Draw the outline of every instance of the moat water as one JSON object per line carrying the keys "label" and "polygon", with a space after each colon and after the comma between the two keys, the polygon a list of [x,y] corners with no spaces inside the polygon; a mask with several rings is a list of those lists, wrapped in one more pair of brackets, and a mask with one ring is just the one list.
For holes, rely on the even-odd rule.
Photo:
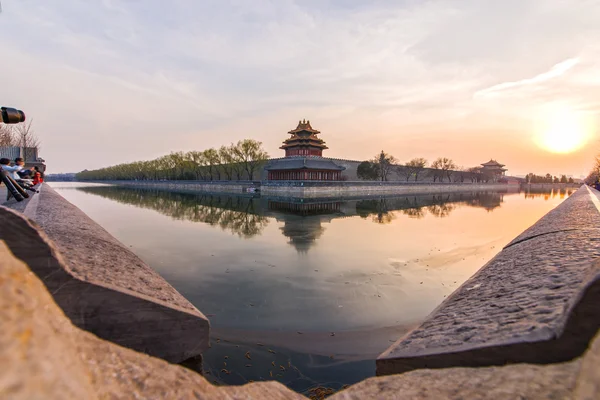
{"label": "moat water", "polygon": [[483,192],[402,196],[353,200],[291,201],[261,197],[191,194],[118,188],[111,186],[76,183],[50,183],[60,194],[81,209],[150,265],[211,320],[211,347],[204,355],[205,376],[216,383],[239,384],[250,381],[277,380],[302,393],[316,386],[339,388],[375,374],[375,357],[411,328],[418,324],[451,293],[496,254],[511,240],[570,195],[571,191],[529,192]]}

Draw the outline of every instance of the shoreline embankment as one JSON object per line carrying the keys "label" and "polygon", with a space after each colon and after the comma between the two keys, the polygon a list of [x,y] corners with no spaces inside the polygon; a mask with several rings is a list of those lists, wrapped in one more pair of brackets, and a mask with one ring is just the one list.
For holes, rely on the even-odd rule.
{"label": "shoreline embankment", "polygon": [[245,194],[258,194],[266,196],[282,197],[303,199],[326,198],[342,198],[393,195],[416,194],[453,193],[480,191],[519,191],[519,185],[510,185],[502,183],[448,183],[408,182],[348,181],[333,182],[321,181],[197,181],[118,181],[86,181],[92,183],[113,185],[123,187],[163,190],[186,193]]}

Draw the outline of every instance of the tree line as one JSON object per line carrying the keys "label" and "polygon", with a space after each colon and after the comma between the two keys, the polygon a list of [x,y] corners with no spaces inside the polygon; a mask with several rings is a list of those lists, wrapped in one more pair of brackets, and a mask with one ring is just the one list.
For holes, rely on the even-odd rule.
{"label": "tree line", "polygon": [[[416,181],[428,177],[435,182],[459,182],[470,181],[471,183],[488,182],[492,181],[498,177],[486,171],[480,166],[464,168],[456,164],[452,159],[445,157],[438,157],[429,165],[425,158],[415,158],[405,163],[399,163],[395,157],[382,150],[373,159],[360,163],[357,169],[357,175],[359,179],[388,181],[394,174],[400,179],[408,181],[412,180]],[[559,177],[548,174],[541,176],[529,173],[524,180],[528,183],[574,183],[574,179],[563,174]],[[597,176],[600,176],[600,156],[596,165]],[[497,180],[502,183],[504,177]]]}
{"label": "tree line", "polygon": [[575,183],[573,177],[568,177],[563,174],[560,178],[556,176],[552,176],[551,174],[541,175],[536,175],[532,173],[527,174],[525,179],[526,183]]}
{"label": "tree line", "polygon": [[395,157],[382,150],[382,151],[371,160],[365,161],[358,165],[357,172],[358,179],[369,180],[377,180],[386,181],[390,180],[391,176],[396,175],[407,182],[411,180],[417,181],[421,178],[430,177],[435,182],[443,182],[446,180],[449,182],[463,182],[466,180],[473,182],[488,182],[494,178],[493,176],[482,172],[481,167],[463,168],[457,165],[452,159],[445,157],[440,157],[436,159],[429,165],[425,158],[415,158],[405,163],[399,163]]}
{"label": "tree line", "polygon": [[84,170],[75,176],[80,180],[203,180],[207,181],[220,180],[253,180],[255,175],[269,158],[267,153],[262,146],[262,142],[251,139],[245,139],[219,148],[210,148],[202,151],[174,152],[150,161],[140,161],[112,166],[95,170]]}

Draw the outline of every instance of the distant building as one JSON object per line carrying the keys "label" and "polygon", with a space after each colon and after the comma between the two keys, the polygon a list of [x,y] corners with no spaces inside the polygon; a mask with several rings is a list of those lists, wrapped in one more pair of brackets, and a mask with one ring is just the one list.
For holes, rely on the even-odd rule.
{"label": "distant building", "polygon": [[504,177],[507,169],[502,168],[506,165],[499,163],[492,159],[485,163],[481,164],[480,172],[485,175],[491,177],[491,181],[497,181],[503,177]]}
{"label": "distant building", "polygon": [[332,161],[322,157],[322,151],[328,148],[323,140],[317,136],[321,133],[312,128],[309,121],[299,121],[297,128],[288,132],[292,136],[284,141],[280,149],[285,150],[285,157],[280,159],[273,160],[264,168],[268,173],[267,180],[306,180],[341,181],[341,172],[346,168],[336,164]]}

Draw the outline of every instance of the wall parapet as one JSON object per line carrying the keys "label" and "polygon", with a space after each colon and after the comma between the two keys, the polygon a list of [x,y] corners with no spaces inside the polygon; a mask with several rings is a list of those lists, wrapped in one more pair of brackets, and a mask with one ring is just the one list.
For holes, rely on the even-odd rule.
{"label": "wall parapet", "polygon": [[44,184],[38,193],[25,202],[4,205],[13,207],[35,222],[44,232],[38,230],[20,215],[0,207],[0,216],[3,228],[0,232],[0,240],[4,240],[16,256],[26,262],[53,295],[56,302],[75,325],[111,342],[173,362],[180,362],[200,355],[209,346],[209,323],[207,318],[158,274],[121,243],[80,210]]}
{"label": "wall parapet", "polygon": [[547,364],[569,361],[583,354],[600,326],[600,253],[600,204],[598,192],[582,186],[578,191],[510,243],[478,272],[453,293],[417,328],[399,340],[377,359],[377,375],[385,375],[425,368],[476,367],[523,363]]}

